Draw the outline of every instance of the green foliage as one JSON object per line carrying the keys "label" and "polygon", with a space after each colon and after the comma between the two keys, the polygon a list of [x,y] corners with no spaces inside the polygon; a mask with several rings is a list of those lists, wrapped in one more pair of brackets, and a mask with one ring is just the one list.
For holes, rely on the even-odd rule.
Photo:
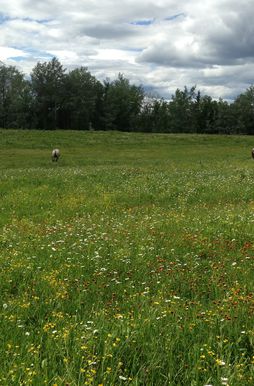
{"label": "green foliage", "polygon": [[192,121],[192,111],[191,107],[194,99],[195,99],[195,87],[192,87],[189,91],[186,86],[182,92],[180,89],[176,89],[175,95],[172,96],[172,101],[169,106],[170,114],[171,118],[172,132],[193,132]]}
{"label": "green foliage", "polygon": [[254,133],[254,86],[250,86],[243,94],[239,95],[235,102],[235,104],[237,111],[237,118],[239,127],[241,131],[247,134],[253,135]]}
{"label": "green foliage", "polygon": [[15,67],[11,66],[8,67],[0,64],[0,127],[5,128],[27,128],[31,127],[27,124],[30,118],[31,106],[32,101],[31,97],[30,86],[28,82],[24,80],[24,75],[19,72]]}
{"label": "green foliage", "polygon": [[61,109],[64,92],[64,73],[65,71],[59,61],[54,57],[50,62],[38,63],[33,70],[31,76],[31,85],[33,93],[35,97],[35,109],[38,120],[38,127],[45,129],[56,129],[58,126],[58,119],[59,115],[58,111]]}
{"label": "green foliage", "polygon": [[250,86],[247,90],[238,96],[231,104],[221,99],[215,101],[208,95],[204,95],[194,86],[189,89],[186,85],[183,90],[177,89],[173,95],[168,100],[156,98],[148,98],[145,94],[143,87],[132,84],[123,74],[119,74],[116,80],[111,81],[107,79],[102,83],[98,80],[83,66],[67,72],[55,57],[48,62],[38,63],[32,71],[30,80],[26,80],[16,67],[0,65],[0,127],[7,128],[31,128],[50,130],[55,129],[136,131],[170,133],[198,133],[221,134],[254,134],[254,87]]}
{"label": "green foliage", "polygon": [[100,82],[97,81],[85,67],[81,67],[74,70],[70,71],[65,80],[65,107],[64,122],[65,128],[70,129],[82,130],[83,129],[87,130],[91,128],[99,129],[100,124],[100,120],[97,115],[101,115],[100,106],[102,102],[103,88]]}
{"label": "green foliage", "polygon": [[105,82],[105,91],[104,114],[105,129],[111,130],[134,131],[136,123],[136,119],[140,111],[144,95],[142,88],[130,84],[129,80],[125,78],[122,74],[118,74],[118,79],[112,82]]}
{"label": "green foliage", "polygon": [[[0,384],[7,385],[150,385],[253,385],[254,375],[253,284],[254,242],[254,171],[250,151],[253,146],[252,138],[248,136],[173,135],[112,132],[1,130],[0,159],[0,195],[1,199],[0,236],[0,293],[1,297],[0,318],[1,343],[0,348]],[[58,163],[51,162],[51,147],[58,145],[62,154]]]}

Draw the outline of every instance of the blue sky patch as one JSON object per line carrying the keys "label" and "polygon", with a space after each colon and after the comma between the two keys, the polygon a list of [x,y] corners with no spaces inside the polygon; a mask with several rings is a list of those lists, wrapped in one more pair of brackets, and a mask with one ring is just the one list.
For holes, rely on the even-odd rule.
{"label": "blue sky patch", "polygon": [[142,26],[146,26],[150,25],[154,23],[155,19],[154,18],[152,19],[147,19],[137,20],[130,23],[130,24],[135,25]]}
{"label": "blue sky patch", "polygon": [[10,18],[10,17],[7,16],[1,13],[0,14],[0,24],[2,24],[11,19]]}
{"label": "blue sky patch", "polygon": [[9,57],[9,59],[19,62],[25,59],[30,56],[36,58],[38,58],[38,60],[43,60],[47,61],[52,59],[55,56],[51,54],[44,51],[38,50],[32,48],[20,46],[21,47],[14,46],[10,47],[12,48],[24,51],[24,55],[20,55],[14,56]]}
{"label": "blue sky patch", "polygon": [[25,56],[11,56],[13,57],[9,57],[8,59],[18,62],[19,62],[25,59],[27,57]]}
{"label": "blue sky patch", "polygon": [[23,21],[35,22],[39,24],[45,24],[49,23],[52,19],[35,19],[28,17],[22,18]]}
{"label": "blue sky patch", "polygon": [[52,55],[44,51],[34,49],[34,48],[23,47],[22,49],[26,52],[34,56],[42,56],[46,58],[52,58],[55,56],[53,55]]}
{"label": "blue sky patch", "polygon": [[46,24],[53,20],[51,19],[35,19],[28,17],[21,18],[15,17],[10,17],[2,13],[0,13],[0,24],[2,24],[6,22],[6,21],[15,20],[19,20],[31,22],[35,22],[39,24]]}
{"label": "blue sky patch", "polygon": [[164,20],[165,20],[169,21],[174,20],[182,16],[186,16],[185,15],[182,11],[182,13],[175,14],[165,18]]}

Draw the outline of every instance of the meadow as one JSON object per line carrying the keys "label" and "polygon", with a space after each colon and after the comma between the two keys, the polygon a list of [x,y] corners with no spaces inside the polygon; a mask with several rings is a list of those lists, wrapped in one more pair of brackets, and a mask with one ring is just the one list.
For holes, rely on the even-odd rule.
{"label": "meadow", "polygon": [[[208,385],[246,386],[254,384],[254,282],[253,278],[254,258],[254,161],[251,156],[254,138],[245,136],[172,135],[108,132],[100,132],[0,130],[0,385],[70,386],[87,385],[203,386]],[[51,162],[51,150],[58,146],[62,153],[58,163]]]}

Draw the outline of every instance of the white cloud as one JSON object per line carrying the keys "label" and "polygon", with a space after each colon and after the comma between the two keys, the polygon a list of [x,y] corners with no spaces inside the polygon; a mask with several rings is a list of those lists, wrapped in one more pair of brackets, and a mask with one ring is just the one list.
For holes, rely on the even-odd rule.
{"label": "white cloud", "polygon": [[244,0],[240,2],[235,0],[123,0],[118,4],[113,0],[60,1],[2,0],[0,14],[0,59],[7,64],[15,64],[28,74],[38,61],[46,61],[56,55],[65,67],[85,66],[101,80],[108,76],[114,79],[120,71],[133,82],[141,83],[166,97],[170,96],[177,87],[191,86],[196,84],[198,88],[209,93],[213,97],[233,97],[248,87],[253,81],[254,42],[253,5],[252,0]]}
{"label": "white cloud", "polygon": [[1,47],[0,45],[1,60],[4,61],[9,59],[13,59],[22,57],[26,57],[27,55],[27,53],[19,49],[17,49],[9,47]]}
{"label": "white cloud", "polygon": [[123,62],[135,65],[135,54],[132,50],[132,52],[124,50],[110,49],[97,49],[96,54],[91,56],[94,60],[107,61],[112,62],[119,61],[123,61]]}

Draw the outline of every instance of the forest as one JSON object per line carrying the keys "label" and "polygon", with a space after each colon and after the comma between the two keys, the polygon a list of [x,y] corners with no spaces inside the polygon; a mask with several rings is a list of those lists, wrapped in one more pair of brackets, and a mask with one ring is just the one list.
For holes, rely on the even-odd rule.
{"label": "forest", "polygon": [[52,58],[50,61],[36,64],[30,75],[26,76],[16,66],[8,66],[0,62],[0,127],[8,129],[35,129],[52,130],[59,129],[82,130],[111,130],[145,132],[227,134],[254,134],[254,86],[251,85],[230,103],[221,98],[215,99],[208,95],[204,95],[194,86],[189,87],[185,86],[183,90],[177,89],[167,100],[162,98],[148,96],[142,85],[133,85],[121,72],[114,81],[106,79],[102,82],[92,75],[87,68],[82,66],[69,71],[66,70],[57,58]]}

